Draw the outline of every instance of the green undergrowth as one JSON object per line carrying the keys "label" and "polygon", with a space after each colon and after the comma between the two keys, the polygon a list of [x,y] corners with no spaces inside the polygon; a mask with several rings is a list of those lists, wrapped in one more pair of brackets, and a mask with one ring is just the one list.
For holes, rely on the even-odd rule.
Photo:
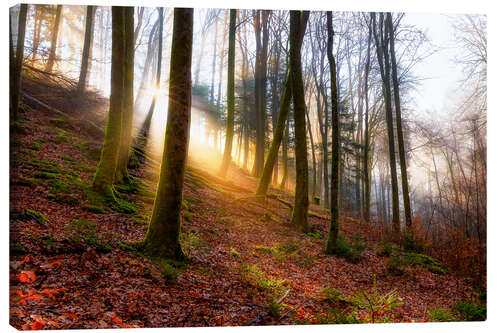
{"label": "green undergrowth", "polygon": [[400,275],[404,274],[407,267],[419,266],[424,268],[433,273],[443,275],[449,274],[449,269],[445,264],[438,260],[424,254],[411,252],[405,252],[396,246],[384,242],[381,254],[388,256],[387,265],[389,272],[395,275]]}
{"label": "green undergrowth", "polygon": [[335,244],[334,253],[339,256],[344,258],[350,262],[355,263],[359,263],[362,259],[361,253],[366,249],[366,245],[360,241],[355,241],[357,242],[350,243],[345,240],[345,236],[343,234],[339,234]]}
{"label": "green undergrowth", "polygon": [[[395,245],[391,244],[389,240],[383,239],[379,244],[380,248],[378,252],[379,255],[388,257],[387,264],[390,273],[396,275],[400,275],[404,274],[407,267],[420,266],[436,274],[446,275],[450,273],[448,267],[440,261],[425,254],[414,252],[407,252]],[[423,248],[410,242],[411,246],[407,244],[407,248],[423,250]]]}
{"label": "green undergrowth", "polygon": [[469,300],[464,300],[455,303],[451,308],[442,308],[438,307],[429,309],[428,314],[431,321],[447,322],[462,321],[482,321],[486,320],[486,305],[472,302]]}
{"label": "green undergrowth", "polygon": [[[117,246],[123,250],[132,252],[134,254],[142,258],[151,260],[154,264],[152,267],[144,267],[145,269],[151,276],[154,281],[159,281],[161,277],[165,283],[175,283],[179,274],[186,268],[186,264],[189,260],[182,261],[170,259],[150,257],[144,251],[144,242],[130,242],[118,241]],[[135,264],[135,261],[129,259],[129,264]]]}
{"label": "green undergrowth", "polygon": [[30,209],[26,209],[26,210],[25,214],[29,217],[36,219],[38,221],[43,224],[46,224],[48,221],[47,217],[43,214],[37,211]]}
{"label": "green undergrowth", "polygon": [[50,160],[33,158],[25,161],[24,164],[30,168],[29,170],[24,170],[25,173],[32,175],[33,178],[43,182],[43,184],[49,188],[49,193],[47,194],[47,198],[53,201],[63,204],[67,204],[75,207],[80,201],[77,196],[78,194],[83,192],[84,184],[78,172],[70,169],[64,169],[59,163]]}
{"label": "green undergrowth", "polygon": [[49,140],[54,143],[59,144],[67,143],[71,141],[69,134],[65,130],[59,129],[58,129],[55,135],[52,136]]}
{"label": "green undergrowth", "polygon": [[301,247],[300,242],[295,239],[290,239],[283,243],[275,243],[272,247],[261,245],[254,245],[253,248],[256,251],[262,253],[270,254],[280,261],[283,261],[292,258],[299,258],[299,251]]}
{"label": "green undergrowth", "polygon": [[182,232],[180,235],[179,240],[181,244],[182,249],[189,255],[195,251],[201,251],[208,252],[209,243],[204,240],[198,233],[194,231],[188,232]]}
{"label": "green undergrowth", "polygon": [[271,276],[269,276],[256,264],[250,266],[246,264],[241,264],[239,268],[240,273],[244,281],[248,282],[251,286],[255,288],[260,292],[261,292],[267,297],[269,301],[275,301],[282,297],[287,291],[290,287],[285,286],[285,280],[277,279]]}
{"label": "green undergrowth", "polygon": [[364,289],[357,290],[355,294],[347,299],[357,309],[368,312],[368,319],[373,323],[390,322],[390,315],[394,308],[402,306],[403,302],[398,302],[399,296],[397,290],[394,289],[386,293],[380,293],[377,288],[376,279],[376,275],[373,278],[373,287],[371,292]]}
{"label": "green undergrowth", "polygon": [[127,214],[131,214],[135,213],[139,210],[136,205],[126,200],[115,190],[112,196],[113,197],[103,196],[92,190],[92,188],[88,188],[86,192],[86,196],[88,201],[85,206],[87,210],[91,209],[95,212],[107,211],[107,208],[123,213]]}
{"label": "green undergrowth", "polygon": [[99,161],[102,147],[102,145],[92,142],[82,142],[77,144],[76,145],[76,146],[81,152],[85,154],[85,156],[94,161]]}
{"label": "green undergrowth", "polygon": [[97,227],[95,222],[86,220],[87,219],[79,218],[72,221],[65,225],[65,230],[68,234],[67,235],[69,240],[74,246],[79,247],[86,245],[94,247],[99,251],[104,252],[108,252],[112,251],[112,247],[113,245],[108,238],[99,235]]}
{"label": "green undergrowth", "polygon": [[66,120],[62,118],[51,118],[50,120],[49,118],[49,123],[54,126],[59,128],[64,129],[70,130],[73,129],[73,126]]}

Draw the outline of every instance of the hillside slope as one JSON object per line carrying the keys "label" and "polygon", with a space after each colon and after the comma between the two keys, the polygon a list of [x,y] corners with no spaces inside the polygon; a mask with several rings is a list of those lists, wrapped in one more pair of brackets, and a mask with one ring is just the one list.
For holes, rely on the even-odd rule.
{"label": "hillside slope", "polygon": [[[186,174],[181,242],[190,259],[183,265],[172,262],[154,262],[134,250],[133,243],[144,239],[154,194],[157,167],[153,161],[141,169],[132,170],[136,185],[118,187],[120,201],[112,205],[94,200],[87,192],[98,160],[102,134],[77,115],[93,112],[93,123],[103,123],[105,107],[66,111],[70,116],[66,117],[23,96],[25,111],[17,132],[11,134],[10,215],[10,324],[17,328],[63,329],[67,328],[152,327],[293,324],[298,323],[370,321],[369,312],[353,305],[349,297],[362,290],[371,293],[375,275],[377,292],[382,295],[397,288],[396,301],[403,303],[390,312],[378,314],[378,319],[397,322],[428,321],[428,309],[436,307],[450,307],[461,299],[476,299],[472,286],[464,279],[448,274],[436,274],[421,266],[408,267],[401,275],[394,275],[387,263],[389,258],[382,255],[377,234],[367,224],[352,217],[342,216],[340,229],[349,243],[357,243],[361,252],[359,262],[351,262],[342,257],[324,255],[323,250],[329,223],[328,213],[313,205],[310,219],[314,232],[307,235],[297,232],[290,223],[291,211],[285,202],[292,203],[294,198],[273,188],[272,195],[263,201],[252,196],[257,182],[236,167],[232,168],[229,180],[223,180],[203,169],[202,165],[191,160]],[[56,105],[34,86],[27,94],[51,106]],[[334,288],[342,294],[333,297],[324,291],[324,287]]]}

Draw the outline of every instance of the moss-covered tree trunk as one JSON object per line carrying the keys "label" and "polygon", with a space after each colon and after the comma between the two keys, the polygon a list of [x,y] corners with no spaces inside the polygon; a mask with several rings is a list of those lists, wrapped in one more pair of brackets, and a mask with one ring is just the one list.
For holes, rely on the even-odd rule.
{"label": "moss-covered tree trunk", "polygon": [[337,239],[339,230],[339,212],[340,182],[340,133],[339,114],[338,103],[337,80],[337,72],[335,60],[333,54],[333,40],[334,34],[332,20],[332,14],[329,10],[327,13],[327,55],[329,64],[330,72],[331,101],[332,113],[332,157],[331,188],[331,201],[330,208],[331,214],[330,223],[330,227],[327,240],[325,252],[328,254],[332,254],[335,252]]}
{"label": "moss-covered tree trunk", "polygon": [[19,106],[21,83],[22,75],[22,68],[24,53],[24,47],[26,26],[27,6],[26,4],[21,4],[19,13],[18,26],[17,42],[15,58],[11,60],[10,87],[10,108],[11,118],[14,122],[18,120]]}
{"label": "moss-covered tree trunk", "polygon": [[306,133],[306,111],[302,73],[301,60],[301,40],[300,36],[302,11],[290,11],[290,69],[292,80],[292,91],[294,107],[295,141],[296,180],[294,207],[292,214],[292,222],[301,232],[308,232],[310,228],[308,221],[308,208],[309,204],[308,187],[308,169]]}
{"label": "moss-covered tree trunk", "polygon": [[82,55],[81,66],[79,79],[77,87],[77,92],[82,93],[85,89],[87,81],[89,62],[90,54],[92,45],[94,24],[95,6],[87,6],[86,18],[85,29],[85,35],[83,48]]}
{"label": "moss-covered tree trunk", "polygon": [[231,161],[233,139],[234,133],[234,114],[235,96],[234,98],[235,80],[234,76],[235,68],[235,47],[236,25],[236,10],[231,8],[230,13],[229,34],[228,57],[228,65],[227,88],[227,106],[226,133],[224,154],[220,172],[221,176],[225,177]]}
{"label": "moss-covered tree trunk", "polygon": [[398,149],[401,172],[401,177],[406,226],[407,231],[411,230],[412,223],[411,206],[410,202],[407,169],[405,148],[401,112],[401,104],[399,90],[399,83],[394,42],[394,30],[391,13],[387,13],[386,25],[389,31],[389,40],[393,88],[394,102],[396,117],[396,121],[398,144]]}
{"label": "moss-covered tree trunk", "polygon": [[173,258],[181,261],[184,257],[179,241],[182,195],[185,167],[187,156],[189,136],[191,107],[191,71],[193,24],[193,9],[174,8],[174,15],[169,86],[168,112],[166,132],[160,174],[152,216],[144,243],[146,252],[151,256],[165,258]]}
{"label": "moss-covered tree trunk", "polygon": [[125,46],[124,7],[112,6],[112,43],[111,76],[111,86],[110,105],[105,134],[104,143],[101,152],[100,160],[97,167],[93,183],[93,187],[94,191],[104,196],[113,197],[113,186],[117,164],[121,135],[121,128],[123,107],[124,71],[124,52]]}
{"label": "moss-covered tree trunk", "polygon": [[129,154],[132,138],[134,106],[134,55],[135,51],[134,32],[134,7],[125,7],[124,12],[124,31],[125,35],[124,46],[125,47],[124,52],[125,57],[124,62],[124,79],[122,123],[121,135],[121,139],[119,151],[118,162],[115,177],[117,183],[130,180],[127,169]]}
{"label": "moss-covered tree trunk", "polygon": [[55,20],[54,18],[51,34],[51,41],[49,54],[48,59],[45,70],[48,72],[51,72],[54,64],[57,45],[58,36],[60,24],[61,19],[62,5],[58,5],[57,4]]}

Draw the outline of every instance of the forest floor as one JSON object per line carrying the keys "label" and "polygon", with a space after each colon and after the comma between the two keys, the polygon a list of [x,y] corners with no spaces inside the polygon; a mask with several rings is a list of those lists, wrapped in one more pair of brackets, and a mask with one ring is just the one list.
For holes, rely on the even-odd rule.
{"label": "forest floor", "polygon": [[[299,233],[290,222],[291,211],[287,203],[294,203],[291,195],[273,188],[265,200],[254,198],[255,179],[233,165],[228,180],[219,178],[195,161],[190,160],[185,181],[181,243],[188,257],[186,264],[152,261],[136,251],[132,244],[144,238],[153,202],[156,177],[153,167],[131,170],[136,186],[118,186],[119,201],[111,205],[93,200],[88,191],[98,160],[102,136],[83,122],[71,120],[23,97],[25,111],[17,132],[11,134],[10,181],[10,324],[19,329],[41,329],[266,325],[309,323],[346,323],[379,321],[400,322],[422,322],[430,320],[428,310],[435,307],[450,308],[458,301],[465,299],[476,300],[476,294],[469,280],[451,274],[436,274],[419,265],[408,267],[399,276],[393,273],[378,238],[374,237],[369,224],[353,217],[341,216],[340,230],[347,242],[358,245],[360,255],[357,261],[324,254],[325,239],[329,228],[329,213],[319,206],[311,205],[310,223],[314,231],[308,234]],[[363,291],[372,295],[375,275],[378,296],[397,289],[392,300],[381,300],[379,313],[374,313],[349,298]],[[104,109],[93,118],[103,118]],[[392,302],[403,303],[392,308]]]}

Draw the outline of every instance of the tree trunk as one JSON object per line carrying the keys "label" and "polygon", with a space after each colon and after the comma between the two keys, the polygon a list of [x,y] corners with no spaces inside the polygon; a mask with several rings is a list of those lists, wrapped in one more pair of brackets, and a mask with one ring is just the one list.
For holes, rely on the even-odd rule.
{"label": "tree trunk", "polygon": [[[157,58],[155,87],[158,91],[160,88],[160,83],[162,62],[163,42],[163,7],[158,7],[159,17],[159,22],[158,45],[158,49]],[[151,104],[145,119],[139,133],[139,141],[142,140],[139,145],[139,149],[143,152],[146,146],[152,119],[158,95],[157,91],[153,96]]]}
{"label": "tree trunk", "polygon": [[301,232],[309,232],[310,228],[308,221],[308,208],[309,204],[308,191],[308,170],[306,132],[306,111],[302,73],[301,60],[301,48],[302,44],[301,35],[301,16],[306,14],[302,14],[301,11],[290,11],[290,71],[292,79],[292,91],[294,107],[295,139],[296,177],[295,197],[294,206],[292,214],[292,222]]}
{"label": "tree trunk", "polygon": [[17,39],[16,54],[15,59],[12,59],[11,64],[10,97],[10,101],[11,117],[13,121],[17,121],[18,117],[20,94],[21,85],[22,77],[22,69],[24,53],[25,34],[26,28],[27,4],[21,4],[20,9],[18,23],[18,30]]}
{"label": "tree trunk", "polygon": [[332,163],[331,186],[331,205],[330,203],[331,214],[330,227],[325,251],[327,254],[331,254],[335,253],[339,229],[339,187],[340,151],[340,136],[339,115],[338,104],[337,81],[337,72],[335,60],[333,54],[333,40],[334,34],[332,22],[332,14],[329,10],[327,13],[327,53],[330,71],[331,89],[332,121]]}
{"label": "tree trunk", "polygon": [[[383,32],[383,15],[381,12],[379,23],[379,37],[377,34],[375,24],[375,19],[373,19],[373,27],[374,39],[376,44],[377,54],[383,86],[386,116],[389,150],[390,169],[392,193],[392,231],[398,235],[400,231],[399,205],[398,184],[395,153],[394,136],[394,130],[392,114],[391,92],[389,76],[390,67],[388,54],[386,32]],[[373,12],[372,17],[375,15]]]}
{"label": "tree trunk", "polygon": [[215,77],[216,60],[217,54],[217,48],[218,22],[218,18],[216,18],[215,21],[215,28],[213,45],[214,51],[213,49],[212,68],[211,83],[210,98],[210,102],[213,106],[215,101],[214,95]]}
{"label": "tree trunk", "polygon": [[[289,114],[292,97],[292,78],[290,70],[286,76],[283,93],[280,104],[274,132],[273,133],[273,138],[269,152],[265,162],[263,171],[255,195],[262,196],[266,195],[271,179],[273,169],[276,162],[280,146],[283,139],[283,133],[284,129],[286,132],[285,136],[287,141],[282,148],[283,156],[283,178],[280,187],[282,189],[284,188],[286,181],[287,171],[286,173],[288,159],[287,155],[288,133],[288,124],[286,124]],[[298,45],[301,47],[307,25],[307,21],[310,13],[306,11],[301,16]]]}
{"label": "tree trunk", "polygon": [[174,16],[171,55],[169,86],[168,113],[164,147],[159,180],[152,216],[144,243],[146,251],[153,257],[168,258],[182,260],[184,257],[179,240],[181,217],[182,197],[185,167],[188,149],[191,111],[191,71],[193,24],[193,9],[174,8]]}
{"label": "tree trunk", "polygon": [[289,128],[290,124],[288,119],[290,116],[288,115],[286,120],[285,131],[283,139],[282,152],[282,167],[283,171],[282,178],[280,185],[280,188],[282,191],[285,190],[287,181],[288,173],[288,150],[289,132]]}
{"label": "tree trunk", "polygon": [[36,59],[38,48],[40,42],[40,38],[42,21],[42,12],[43,8],[42,5],[34,5],[34,21],[33,42],[32,53],[32,57],[31,61],[33,65],[36,60]]}
{"label": "tree trunk", "polygon": [[405,212],[406,228],[408,232],[411,229],[412,223],[411,207],[409,193],[405,147],[402,125],[401,109],[401,105],[399,91],[399,81],[397,71],[397,64],[394,43],[394,31],[391,14],[387,12],[386,24],[389,31],[390,53],[391,59],[392,77],[394,101],[396,114],[396,120],[398,143],[399,158],[400,162],[402,185],[403,199]]}
{"label": "tree trunk", "polygon": [[121,125],[122,121],[124,88],[123,84],[124,80],[125,44],[125,33],[124,28],[125,14],[124,7],[112,6],[112,42],[111,85],[110,106],[106,128],[104,141],[99,162],[93,182],[93,188],[95,192],[108,197],[114,198],[113,187],[118,159],[121,135]]}
{"label": "tree trunk", "polygon": [[141,103],[143,98],[146,87],[150,79],[149,76],[150,70],[152,73],[152,65],[156,44],[154,41],[155,36],[157,36],[157,32],[158,26],[160,22],[159,18],[154,24],[151,30],[148,40],[148,47],[146,57],[142,74],[141,82],[138,90],[134,105],[134,112],[137,112],[142,103]]}
{"label": "tree trunk", "polygon": [[45,70],[48,72],[51,72],[54,64],[57,45],[58,35],[60,24],[61,19],[62,5],[57,5],[56,14],[53,24],[51,35],[51,42],[49,54],[48,59]]}
{"label": "tree trunk", "polygon": [[370,222],[370,201],[371,183],[369,165],[369,159],[370,141],[368,116],[369,106],[369,95],[368,86],[370,67],[370,58],[372,30],[372,26],[370,21],[369,26],[369,33],[368,40],[367,57],[365,69],[365,112],[364,116],[365,128],[363,158],[363,166],[364,188],[364,198],[363,217],[366,222]]}
{"label": "tree trunk", "polygon": [[317,195],[316,189],[317,185],[316,162],[316,158],[314,145],[314,141],[312,133],[310,119],[308,110],[306,110],[307,128],[309,135],[311,146],[312,157],[313,165],[312,172],[313,170],[313,176],[312,193],[313,203],[316,199],[316,195]]}
{"label": "tree trunk", "polygon": [[[256,192],[256,196],[265,196],[267,192],[271,179],[273,168],[279,152],[279,148],[283,137],[283,132],[287,118],[288,118],[292,96],[292,83],[291,74],[288,72],[286,79],[279,112],[275,130],[273,134],[273,138],[260,180]],[[283,148],[286,152],[286,147]]]}
{"label": "tree trunk", "polygon": [[125,37],[124,44],[125,49],[124,50],[124,91],[123,100],[122,123],[121,138],[117,168],[115,177],[117,183],[130,181],[127,169],[129,154],[132,138],[134,106],[134,55],[135,51],[134,24],[134,7],[125,7],[124,12],[125,17],[124,28]]}
{"label": "tree trunk", "polygon": [[221,176],[225,177],[231,161],[232,148],[234,132],[234,108],[235,100],[234,93],[235,85],[234,81],[235,63],[235,46],[236,24],[236,10],[231,8],[230,12],[229,35],[228,62],[227,92],[227,107],[226,130],[225,146],[223,160],[220,172]]}
{"label": "tree trunk", "polygon": [[93,6],[87,6],[86,18],[85,31],[85,36],[82,54],[81,67],[77,91],[80,94],[84,92],[87,82],[88,71],[89,63],[89,58],[91,53],[93,34],[95,7]]}

